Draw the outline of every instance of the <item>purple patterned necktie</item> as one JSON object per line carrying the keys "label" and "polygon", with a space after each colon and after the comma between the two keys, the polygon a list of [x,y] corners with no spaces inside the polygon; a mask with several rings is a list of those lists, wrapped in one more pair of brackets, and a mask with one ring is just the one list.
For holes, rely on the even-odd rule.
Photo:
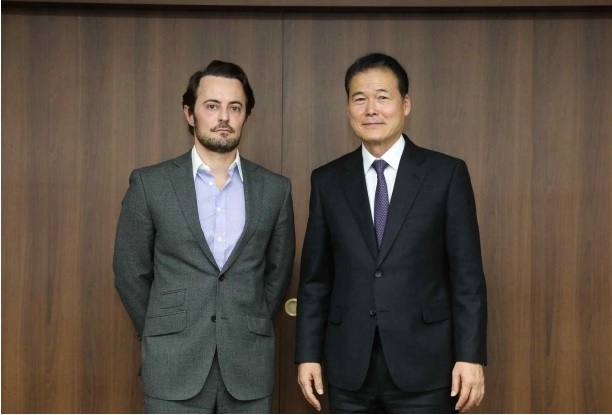
{"label": "purple patterned necktie", "polygon": [[375,193],[374,210],[374,223],[377,240],[377,245],[379,249],[381,245],[385,228],[389,204],[388,192],[387,185],[384,174],[384,170],[388,165],[384,160],[379,159],[374,161],[372,165],[377,173],[377,184]]}

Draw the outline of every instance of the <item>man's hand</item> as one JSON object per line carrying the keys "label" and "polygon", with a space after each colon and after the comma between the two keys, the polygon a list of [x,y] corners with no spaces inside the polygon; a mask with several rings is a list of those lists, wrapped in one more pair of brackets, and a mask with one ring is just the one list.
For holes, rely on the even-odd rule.
{"label": "man's hand", "polygon": [[314,393],[313,392],[313,381],[314,383],[314,388],[320,396],[324,393],[323,386],[321,366],[319,363],[300,363],[298,366],[298,383],[300,386],[304,396],[309,403],[319,411],[321,410],[321,406]]}
{"label": "man's hand", "polygon": [[459,399],[454,409],[465,412],[480,404],[484,396],[485,390],[484,373],[482,364],[463,362],[456,362],[452,374],[452,383],[451,396],[455,396],[459,393]]}

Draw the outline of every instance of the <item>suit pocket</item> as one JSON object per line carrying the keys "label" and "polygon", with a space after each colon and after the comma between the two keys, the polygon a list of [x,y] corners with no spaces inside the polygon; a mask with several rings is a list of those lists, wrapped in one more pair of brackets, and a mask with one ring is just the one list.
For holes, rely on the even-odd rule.
{"label": "suit pocket", "polygon": [[143,336],[156,336],[175,333],[183,331],[186,327],[187,312],[185,311],[175,313],[149,317],[147,318],[143,332]]}
{"label": "suit pocket", "polygon": [[183,305],[185,301],[185,289],[176,290],[160,293],[160,309],[178,307]]}
{"label": "suit pocket", "polygon": [[331,306],[329,312],[328,319],[330,323],[337,324],[341,323],[342,319],[343,312],[341,308]]}
{"label": "suit pocket", "polygon": [[450,305],[446,302],[440,303],[429,306],[422,309],[423,318],[426,323],[432,323],[447,320],[451,318],[451,310]]}
{"label": "suit pocket", "polygon": [[252,333],[261,335],[266,336],[273,336],[273,323],[271,319],[264,317],[250,315],[246,315],[247,326],[249,331]]}

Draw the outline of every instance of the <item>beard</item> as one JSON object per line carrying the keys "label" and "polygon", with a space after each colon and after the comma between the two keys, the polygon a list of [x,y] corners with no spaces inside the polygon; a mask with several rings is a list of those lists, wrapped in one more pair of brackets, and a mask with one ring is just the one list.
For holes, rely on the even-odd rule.
{"label": "beard", "polygon": [[[241,138],[240,134],[233,138],[226,137],[216,138],[208,135],[204,132],[200,131],[197,121],[194,119],[194,131],[196,138],[204,148],[210,151],[222,154],[228,153],[237,148],[240,143]],[[214,132],[218,129],[229,129],[233,135],[235,132],[235,128],[230,127],[228,123],[220,123],[219,125],[211,129],[210,132]]]}

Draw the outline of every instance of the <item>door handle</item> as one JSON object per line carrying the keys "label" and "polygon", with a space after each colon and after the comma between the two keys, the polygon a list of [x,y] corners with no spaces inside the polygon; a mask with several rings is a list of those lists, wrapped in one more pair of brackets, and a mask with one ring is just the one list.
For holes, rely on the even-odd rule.
{"label": "door handle", "polygon": [[285,302],[284,308],[287,315],[292,316],[290,317],[295,317],[297,313],[297,299],[295,298],[291,298]]}

